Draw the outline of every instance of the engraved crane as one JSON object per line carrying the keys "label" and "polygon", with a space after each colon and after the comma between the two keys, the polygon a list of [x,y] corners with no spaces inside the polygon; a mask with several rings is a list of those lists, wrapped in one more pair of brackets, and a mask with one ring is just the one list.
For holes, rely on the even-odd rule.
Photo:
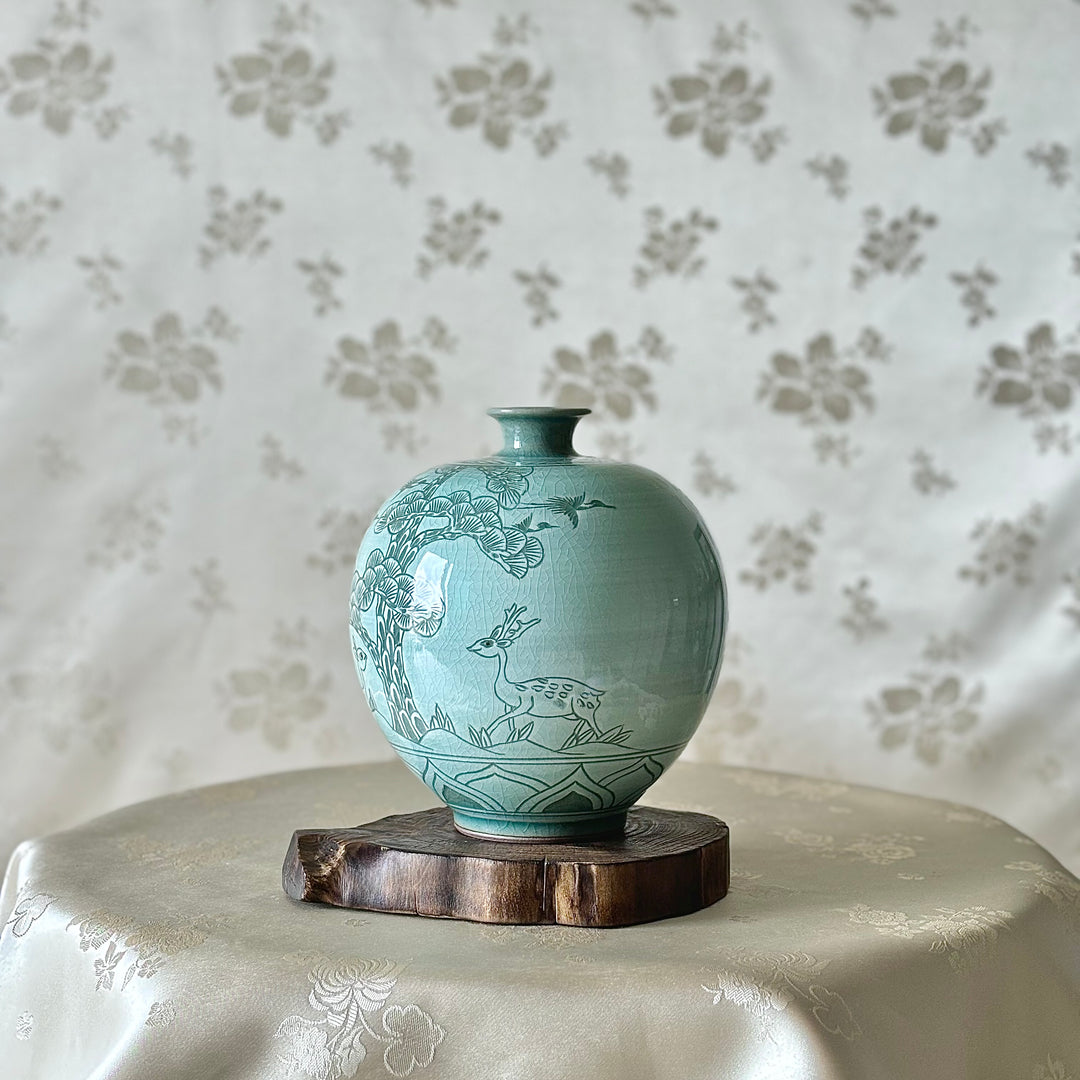
{"label": "engraved crane", "polygon": [[560,676],[542,676],[516,682],[509,679],[506,672],[507,649],[531,627],[539,623],[541,619],[521,620],[527,608],[515,606],[505,609],[505,620],[493,629],[490,636],[479,639],[467,647],[470,651],[482,657],[498,660],[498,669],[494,683],[494,694],[505,706],[504,713],[489,730],[488,735],[505,722],[510,725],[511,741],[520,737],[515,728],[515,718],[528,716],[537,719],[563,719],[576,721],[576,726],[563,745],[563,749],[581,741],[589,735],[600,739],[611,733],[603,733],[596,722],[596,714],[604,692],[572,678]]}

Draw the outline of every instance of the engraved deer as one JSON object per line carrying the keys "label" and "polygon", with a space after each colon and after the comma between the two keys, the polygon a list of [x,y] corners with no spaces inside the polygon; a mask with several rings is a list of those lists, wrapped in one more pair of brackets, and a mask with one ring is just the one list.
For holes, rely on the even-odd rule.
{"label": "engraved deer", "polygon": [[494,683],[494,694],[505,706],[504,713],[489,730],[489,735],[505,722],[509,724],[512,738],[516,733],[514,720],[528,716],[537,719],[564,719],[577,722],[575,728],[563,747],[579,741],[587,732],[600,739],[604,734],[596,723],[596,715],[604,692],[572,678],[560,676],[539,676],[519,682],[512,681],[506,674],[507,649],[531,627],[539,623],[541,619],[521,620],[527,608],[514,606],[505,610],[505,619],[493,629],[490,636],[479,639],[467,647],[470,651],[482,657],[498,660],[498,669]]}

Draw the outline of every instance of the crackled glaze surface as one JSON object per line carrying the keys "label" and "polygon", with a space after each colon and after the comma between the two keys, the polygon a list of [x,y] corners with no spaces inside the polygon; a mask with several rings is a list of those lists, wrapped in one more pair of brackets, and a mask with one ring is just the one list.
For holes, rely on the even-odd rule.
{"label": "crackled glaze surface", "polygon": [[352,654],[371,709],[398,755],[454,810],[457,827],[480,835],[539,838],[603,833],[620,830],[626,811],[680,753],[701,720],[719,669],[726,617],[726,588],[716,548],[693,505],[667,481],[643,467],[576,456],[570,435],[583,409],[494,409],[507,445],[493,457],[428,469],[395,493],[381,508],[359,549],[350,602]]}

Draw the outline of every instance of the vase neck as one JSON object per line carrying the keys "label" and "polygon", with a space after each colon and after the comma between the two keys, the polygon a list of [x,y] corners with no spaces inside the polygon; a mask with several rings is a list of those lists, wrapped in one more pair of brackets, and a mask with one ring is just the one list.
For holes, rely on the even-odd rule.
{"label": "vase neck", "polygon": [[500,424],[505,444],[498,453],[502,456],[518,458],[527,457],[570,457],[576,455],[572,440],[575,427],[582,417],[591,411],[582,408],[516,407],[489,409],[488,414]]}

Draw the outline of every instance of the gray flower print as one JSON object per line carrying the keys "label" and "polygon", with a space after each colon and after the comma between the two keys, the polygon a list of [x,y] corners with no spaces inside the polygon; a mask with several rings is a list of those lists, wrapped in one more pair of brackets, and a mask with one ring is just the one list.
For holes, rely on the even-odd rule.
{"label": "gray flower print", "polygon": [[111,54],[96,55],[89,45],[82,41],[67,45],[53,38],[37,41],[36,50],[10,55],[5,69],[0,69],[0,96],[8,92],[7,111],[13,118],[40,115],[46,129],[58,135],[67,135],[77,117],[93,123],[100,138],[110,138],[128,116],[126,106],[94,108],[108,94],[113,63]]}
{"label": "gray flower print", "polygon": [[993,405],[1015,409],[1022,418],[1035,421],[1034,437],[1041,453],[1054,448],[1067,454],[1076,442],[1069,423],[1052,423],[1071,410],[1080,391],[1080,333],[1073,333],[1060,341],[1053,325],[1043,321],[1029,331],[1021,348],[1000,344],[991,349],[991,362],[981,367],[976,385],[976,394],[989,397]]}
{"label": "gray flower print", "polygon": [[342,397],[362,399],[373,412],[400,411],[406,412],[416,410],[425,396],[434,402],[439,396],[437,368],[429,353],[439,351],[451,353],[455,344],[443,322],[430,317],[419,334],[406,336],[396,320],[388,320],[376,326],[369,342],[362,342],[350,335],[339,339],[337,353],[330,358],[325,379]]}
{"label": "gray flower print", "polygon": [[961,289],[960,302],[968,314],[968,326],[975,327],[995,316],[998,311],[990,304],[987,294],[990,289],[998,283],[998,276],[979,262],[970,273],[954,272],[949,275],[950,281]]}
{"label": "gray flower print", "polygon": [[[822,333],[810,341],[802,359],[786,352],[777,352],[772,356],[769,367],[761,376],[757,397],[768,402],[773,411],[798,417],[801,424],[815,428],[843,425],[851,421],[859,408],[871,412],[875,404],[871,389],[871,376],[866,362],[887,360],[892,351],[877,331],[866,327],[853,345],[838,350],[831,334]],[[842,464],[847,464],[854,449],[846,441],[839,443],[832,436],[819,437],[815,442],[815,450],[821,462],[835,456]]]}
{"label": "gray flower print", "polygon": [[217,687],[218,696],[226,713],[227,727],[237,732],[258,731],[271,748],[285,750],[301,730],[326,712],[328,694],[333,683],[329,671],[317,675],[302,653],[310,647],[308,626],[302,620],[292,628],[280,622],[272,637],[272,652],[260,662],[249,667],[232,670]]}
{"label": "gray flower print", "polygon": [[631,168],[630,163],[626,157],[620,153],[607,153],[600,151],[586,159],[586,164],[597,175],[607,179],[609,190],[619,198],[624,198],[630,191],[629,179]]}
{"label": "gray flower print", "polygon": [[635,344],[622,348],[611,330],[603,330],[590,339],[585,350],[579,351],[563,347],[556,350],[553,363],[545,370],[542,389],[545,394],[553,394],[559,407],[586,407],[620,421],[629,420],[639,405],[655,411],[656,399],[652,384],[652,374],[642,361],[668,361],[673,353],[658,331],[648,326]]}
{"label": "gray flower print", "polygon": [[1048,144],[1038,144],[1028,149],[1025,156],[1034,167],[1045,169],[1049,183],[1058,187],[1065,187],[1072,177],[1070,165],[1070,150],[1060,141]]}
{"label": "gray flower print", "polygon": [[966,685],[958,675],[920,671],[911,674],[904,683],[885,687],[876,698],[868,700],[865,707],[879,736],[880,744],[885,751],[910,746],[918,759],[930,766],[939,764],[948,746],[971,731],[979,721],[978,707],[983,700],[984,690],[981,683]]}
{"label": "gray flower print", "polygon": [[35,189],[26,196],[9,201],[7,191],[0,185],[0,255],[34,257],[42,255],[49,247],[49,238],[44,232],[50,217],[62,209],[63,204],[60,198],[46,193],[40,189]]}
{"label": "gray flower print", "polygon": [[765,327],[776,324],[777,319],[769,307],[769,298],[780,290],[777,282],[759,268],[753,277],[731,277],[731,284],[741,296],[740,309],[747,318],[747,328],[750,333],[756,333]]}
{"label": "gray flower print", "polygon": [[920,144],[928,151],[939,154],[947,150],[951,137],[967,138],[978,154],[985,154],[992,150],[1006,129],[1004,121],[996,118],[976,126],[975,118],[984,112],[993,74],[988,67],[976,74],[966,61],[941,54],[951,48],[965,48],[967,35],[973,28],[962,19],[955,30],[940,23],[932,43],[938,54],[919,59],[911,69],[891,75],[883,87],[873,87],[871,92],[876,114],[885,118],[885,132],[895,138],[917,133]]}
{"label": "gray flower print", "polygon": [[640,289],[661,276],[691,278],[699,275],[707,260],[699,252],[706,234],[718,228],[717,220],[695,208],[684,218],[677,218],[667,221],[664,211],[655,205],[645,211],[645,240],[637,252],[641,261],[633,267],[633,283]]}
{"label": "gray flower print", "polygon": [[533,274],[522,270],[514,271],[513,279],[525,288],[523,299],[531,314],[531,322],[534,327],[542,327],[545,323],[558,319],[559,313],[552,304],[552,292],[561,286],[561,281],[545,264],[541,264]]}
{"label": "gray flower print", "polygon": [[417,275],[426,279],[437,269],[443,266],[461,267],[474,271],[486,262],[489,252],[482,244],[489,229],[501,221],[501,214],[478,200],[466,208],[451,212],[445,199],[433,198],[428,201],[429,227],[423,241],[426,250],[418,257]]}
{"label": "gray flower print", "polygon": [[260,43],[256,52],[235,55],[215,69],[221,94],[228,99],[230,113],[239,118],[261,116],[266,128],[276,136],[286,138],[292,134],[295,124],[302,123],[313,128],[319,141],[325,145],[335,142],[349,121],[348,110],[319,112],[319,108],[329,99],[336,61],[331,57],[320,60],[306,46],[295,43],[295,36],[305,30],[311,20],[285,17],[279,15],[271,38]]}
{"label": "gray flower print", "polygon": [[881,207],[873,206],[864,211],[865,236],[857,254],[857,262],[852,271],[852,286],[860,290],[879,274],[909,276],[919,270],[926,257],[918,249],[924,233],[938,224],[938,217],[912,206],[907,213],[887,221]]}
{"label": "gray flower print", "polygon": [[208,268],[218,259],[226,255],[245,255],[252,260],[258,258],[270,248],[271,240],[262,233],[272,215],[279,214],[283,208],[281,200],[258,189],[250,197],[231,200],[226,189],[218,184],[209,189],[207,194],[210,218],[203,230],[204,241],[199,247],[199,259],[201,267]]}
{"label": "gray flower print", "polygon": [[996,578],[1012,578],[1013,584],[1020,586],[1030,585],[1032,578],[1032,557],[1040,539],[1039,532],[1046,520],[1045,507],[1037,502],[1015,520],[985,518],[976,523],[970,534],[970,539],[978,544],[973,562],[958,569],[958,577],[981,586],[989,584]]}
{"label": "gray flower print", "polygon": [[850,190],[849,176],[850,168],[848,162],[836,153],[828,157],[821,153],[817,157],[806,162],[805,165],[810,175],[825,180],[827,193],[832,197],[841,201],[846,197]]}
{"label": "gray flower print", "polygon": [[707,153],[716,158],[725,156],[735,141],[747,145],[758,162],[768,161],[787,136],[783,127],[764,128],[762,122],[768,109],[773,80],[767,75],[755,75],[746,65],[731,58],[730,54],[745,52],[752,35],[744,23],[732,31],[721,25],[713,39],[711,55],[698,63],[695,71],[670,77],[664,86],[654,87],[653,92],[658,114],[666,119],[666,133],[675,139],[695,135]]}
{"label": "gray flower print", "polygon": [[512,46],[524,43],[534,31],[527,21],[517,27],[501,22],[495,33],[495,50],[480,54],[474,64],[455,66],[445,75],[435,79],[438,104],[447,110],[447,122],[455,129],[478,127],[485,142],[496,149],[505,150],[511,146],[515,134],[531,139],[538,154],[545,157],[554,151],[567,133],[563,123],[540,125],[537,119],[547,112],[553,80],[551,69],[538,72],[531,60],[518,54]]}
{"label": "gray flower print", "polygon": [[759,549],[753,566],[740,571],[739,579],[763,592],[772,585],[790,581],[795,592],[804,593],[812,588],[811,567],[818,546],[812,538],[822,533],[823,525],[821,514],[814,510],[802,523],[791,526],[781,526],[768,522],[759,525],[751,534],[750,542]]}
{"label": "gray flower print", "polygon": [[199,434],[196,417],[189,411],[198,405],[207,390],[220,393],[223,387],[217,352],[206,343],[209,339],[230,340],[235,337],[236,330],[219,309],[211,309],[201,324],[187,328],[175,312],[167,312],[156,318],[148,334],[126,329],[117,335],[115,346],[109,354],[105,374],[125,393],[145,397],[148,403],[162,410],[164,427],[170,439],[184,434],[192,445],[198,441]]}

